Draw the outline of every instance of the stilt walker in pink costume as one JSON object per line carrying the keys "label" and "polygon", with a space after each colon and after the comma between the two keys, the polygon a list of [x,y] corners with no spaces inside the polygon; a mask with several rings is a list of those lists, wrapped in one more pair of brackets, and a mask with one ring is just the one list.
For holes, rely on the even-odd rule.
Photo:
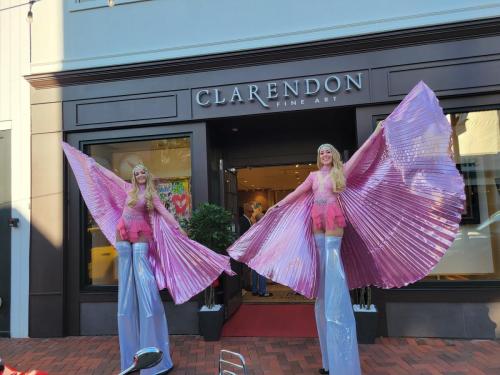
{"label": "stilt walker in pink costume", "polygon": [[158,290],[167,288],[176,304],[183,303],[206,288],[224,271],[229,274],[233,274],[229,264],[229,257],[219,255],[198,243],[187,238],[175,219],[164,207],[157,194],[148,170],[142,165],[137,165],[132,171],[132,184],[128,183],[98,164],[91,158],[63,142],[63,149],[72,168],[84,199],[91,214],[108,240],[118,250],[118,282],[119,286],[117,314],[122,371],[132,364],[134,353],[142,348],[153,346],[163,351],[163,360],[153,368],[141,371],[142,374],[168,373],[174,367],[170,355],[167,323],[164,310]]}
{"label": "stilt walker in pink costume", "polygon": [[319,372],[340,375],[356,375],[361,373],[353,312],[348,290],[371,285],[383,288],[402,287],[423,278],[438,262],[453,242],[458,230],[465,197],[463,181],[450,155],[451,127],[443,113],[434,94],[424,83],[420,82],[344,166],[338,152],[329,143],[318,148],[318,171],[312,172],[302,184],[274,207],[229,249],[230,257],[247,264],[261,275],[288,286],[309,298],[316,298],[315,310],[323,364]]}

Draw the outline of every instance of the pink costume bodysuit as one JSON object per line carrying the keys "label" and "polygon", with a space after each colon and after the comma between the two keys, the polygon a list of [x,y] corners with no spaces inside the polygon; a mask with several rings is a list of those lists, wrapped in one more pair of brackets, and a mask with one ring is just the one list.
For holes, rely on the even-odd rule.
{"label": "pink costume bodysuit", "polygon": [[333,193],[333,182],[330,175],[330,167],[324,167],[317,171],[311,172],[305,181],[279,203],[280,206],[295,200],[301,195],[312,189],[314,198],[311,214],[313,222],[313,227],[315,231],[329,231],[334,230],[340,227],[345,227],[346,223],[338,198],[339,193]]}
{"label": "pink costume bodysuit", "polygon": [[[119,232],[122,239],[123,240],[131,242],[137,242],[141,237],[147,240],[151,239],[152,235],[152,230],[148,210],[146,206],[145,193],[145,187],[139,186],[138,199],[134,207],[130,207],[129,204],[131,198],[128,194],[121,217],[117,225],[117,229]],[[157,194],[153,194],[153,201],[154,209],[158,211],[166,220],[170,224],[174,226],[174,228],[178,229],[179,225],[173,216],[167,211]]]}

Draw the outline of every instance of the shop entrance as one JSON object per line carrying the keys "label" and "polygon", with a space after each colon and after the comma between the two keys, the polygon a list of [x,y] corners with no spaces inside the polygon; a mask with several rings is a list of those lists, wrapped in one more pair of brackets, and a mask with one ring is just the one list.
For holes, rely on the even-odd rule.
{"label": "shop entrance", "polygon": [[[213,202],[219,202],[232,212],[236,229],[245,205],[253,205],[252,213],[256,221],[255,216],[280,200],[305,180],[309,172],[316,169],[316,149],[320,144],[331,143],[339,150],[346,160],[356,148],[356,125],[354,108],[337,108],[325,110],[302,111],[209,121],[207,128],[210,148],[209,162],[211,173],[210,195]],[[232,267],[238,274],[238,280],[225,283],[224,292],[226,308],[229,316],[242,304],[307,304],[312,302],[295,293],[287,287],[267,281],[267,292],[273,295],[269,297],[262,297],[252,293],[252,271],[244,265],[239,264]]]}
{"label": "shop entrance", "polygon": [[[239,207],[246,209],[251,208],[250,220],[252,225],[255,225],[271,206],[277,203],[292,191],[305,180],[310,172],[316,169],[315,163],[296,164],[262,167],[251,167],[236,169],[237,183],[237,192]],[[258,304],[273,303],[313,303],[289,288],[266,279],[244,266],[242,276],[242,303]]]}

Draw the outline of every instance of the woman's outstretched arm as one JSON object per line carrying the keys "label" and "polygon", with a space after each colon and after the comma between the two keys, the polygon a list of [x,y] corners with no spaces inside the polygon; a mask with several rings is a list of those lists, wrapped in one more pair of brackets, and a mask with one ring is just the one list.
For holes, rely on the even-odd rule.
{"label": "woman's outstretched arm", "polygon": [[289,194],[283,199],[272,207],[277,207],[294,202],[296,200],[303,194],[306,193],[312,189],[313,175],[314,174],[310,173],[304,182],[297,187],[294,191]]}
{"label": "woman's outstretched arm", "polygon": [[346,180],[352,172],[354,170],[361,160],[362,156],[367,149],[372,145],[376,138],[378,133],[382,130],[382,123],[380,123],[367,140],[363,144],[344,165],[343,169]]}
{"label": "woman's outstretched arm", "polygon": [[180,225],[175,218],[165,207],[157,194],[154,194],[153,198],[153,202],[154,208],[167,222],[168,223],[176,229],[181,231],[184,235],[185,234],[184,230],[180,227]]}

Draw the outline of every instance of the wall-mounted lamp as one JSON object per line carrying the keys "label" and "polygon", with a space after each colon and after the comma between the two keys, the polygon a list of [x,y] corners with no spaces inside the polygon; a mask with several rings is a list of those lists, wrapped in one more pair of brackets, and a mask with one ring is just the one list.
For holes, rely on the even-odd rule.
{"label": "wall-mounted lamp", "polygon": [[19,225],[19,218],[10,218],[9,217],[8,222],[9,227],[13,228],[17,228]]}
{"label": "wall-mounted lamp", "polygon": [[28,4],[29,4],[29,10],[27,14],[27,21],[28,23],[32,23],[33,19],[33,12],[32,10],[33,4],[41,0],[30,0]]}
{"label": "wall-mounted lamp", "polygon": [[27,14],[27,22],[31,23],[33,19],[33,15],[32,8],[33,4],[42,0],[30,0],[30,1],[23,3],[14,5],[9,7],[1,8],[0,7],[0,12],[5,11],[23,6],[28,5],[29,5],[29,10]]}
{"label": "wall-mounted lamp", "polygon": [[115,5],[115,1],[113,0],[108,0],[108,5],[109,7],[113,7]]}

